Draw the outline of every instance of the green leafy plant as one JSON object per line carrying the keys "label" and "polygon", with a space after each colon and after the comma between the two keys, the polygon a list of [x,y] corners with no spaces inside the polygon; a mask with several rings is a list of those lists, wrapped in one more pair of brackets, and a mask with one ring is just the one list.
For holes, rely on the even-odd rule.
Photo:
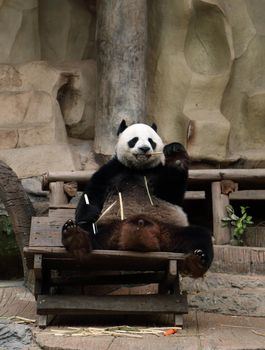
{"label": "green leafy plant", "polygon": [[227,216],[222,219],[224,226],[232,226],[232,237],[236,244],[241,245],[243,244],[243,237],[248,225],[251,225],[255,223],[252,220],[252,216],[248,215],[247,210],[250,207],[246,206],[240,206],[241,214],[241,216],[237,216],[234,209],[232,205],[228,205],[227,207],[226,205]]}

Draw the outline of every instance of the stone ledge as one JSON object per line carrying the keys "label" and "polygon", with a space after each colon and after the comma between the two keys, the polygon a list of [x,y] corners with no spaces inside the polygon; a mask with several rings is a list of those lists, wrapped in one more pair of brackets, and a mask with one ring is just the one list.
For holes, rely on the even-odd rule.
{"label": "stone ledge", "polygon": [[219,273],[214,273],[208,272],[205,277],[196,280],[186,277],[181,280],[181,289],[188,292],[188,303],[190,307],[198,308],[199,310],[209,312],[216,312],[224,314],[237,315],[244,315],[265,317],[265,277],[258,275],[248,276]]}
{"label": "stone ledge", "polygon": [[254,274],[265,275],[265,248],[255,247],[236,246],[224,245],[214,245],[214,254],[215,254],[213,263],[211,267],[212,272],[243,274]]}

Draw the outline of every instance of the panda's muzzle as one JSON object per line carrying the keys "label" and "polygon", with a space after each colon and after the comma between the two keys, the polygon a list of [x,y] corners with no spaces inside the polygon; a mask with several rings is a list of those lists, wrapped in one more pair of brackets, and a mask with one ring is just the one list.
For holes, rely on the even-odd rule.
{"label": "panda's muzzle", "polygon": [[150,158],[152,154],[151,153],[145,154],[147,153],[136,153],[138,154],[134,154],[135,158],[139,160],[145,160]]}
{"label": "panda's muzzle", "polygon": [[138,159],[140,160],[141,159],[145,160],[146,159],[151,157],[151,153],[147,153],[151,150],[150,147],[146,146],[141,146],[143,147],[139,147],[138,150],[139,153],[135,153],[134,156]]}
{"label": "panda's muzzle", "polygon": [[143,147],[139,147],[139,150],[144,154],[146,154],[150,149],[150,147],[146,146],[141,146]]}

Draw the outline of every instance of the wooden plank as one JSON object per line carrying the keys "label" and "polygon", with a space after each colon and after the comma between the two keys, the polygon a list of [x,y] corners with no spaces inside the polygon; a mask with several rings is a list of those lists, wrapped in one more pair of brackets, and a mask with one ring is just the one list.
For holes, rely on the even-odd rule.
{"label": "wooden plank", "polygon": [[50,247],[58,246],[58,247],[62,246],[61,239],[61,232],[63,224],[66,220],[62,218],[61,222],[58,220],[54,220],[48,217],[33,217],[32,219],[30,239],[29,246],[39,246],[37,247],[43,246],[47,247],[52,246]]}
{"label": "wooden plank", "polygon": [[206,198],[205,191],[186,191],[185,196],[185,200],[204,200]]}
{"label": "wooden plank", "polygon": [[37,311],[39,315],[52,314],[102,314],[143,314],[166,313],[187,313],[187,302],[186,295],[121,295],[117,296],[113,295],[102,296],[66,295],[40,295],[37,300]]}
{"label": "wooden plank", "polygon": [[[258,182],[265,183],[265,168],[261,169],[193,169],[189,170],[189,180],[193,182],[218,181],[225,179],[233,180],[238,181],[245,181]],[[43,184],[47,189],[47,184],[51,182],[58,181],[69,181],[86,182],[92,176],[93,172],[91,171],[67,171],[65,172],[47,172],[43,177]]]}
{"label": "wooden plank", "polygon": [[67,204],[57,204],[59,205],[50,204],[49,207],[51,209],[74,209],[76,208],[76,204],[69,203]]}
{"label": "wooden plank", "polygon": [[226,195],[221,193],[221,183],[219,182],[213,182],[212,185],[212,202],[213,224],[213,231],[215,239],[215,243],[218,244],[226,244],[230,242],[230,231],[229,227],[223,227],[222,219],[226,216],[227,216],[226,207],[229,203],[229,197]]}
{"label": "wooden plank", "polygon": [[54,247],[59,246],[57,247],[62,247],[61,236],[61,232],[63,224],[69,219],[74,219],[74,208],[70,209],[52,209],[49,213],[49,217],[34,217],[32,218],[30,238],[29,246],[43,246],[50,247],[48,246]]}
{"label": "wooden plank", "polygon": [[179,260],[184,258],[184,255],[180,253],[175,253],[157,252],[145,253],[117,251],[95,250],[88,254],[86,260],[82,262],[82,264],[72,257],[73,256],[63,248],[57,247],[31,247],[29,248],[25,247],[24,252],[27,259],[28,265],[31,268],[32,261],[31,256],[37,253],[43,253],[45,261],[45,266],[50,269],[65,270],[78,270],[82,269],[87,271],[94,270],[115,270],[122,271],[120,270],[149,271],[160,271],[166,269],[168,264],[168,260],[172,259]]}
{"label": "wooden plank", "polygon": [[[93,250],[89,255],[92,257],[101,257],[110,258],[115,257],[123,259],[126,258],[131,258],[147,260],[150,259],[155,259],[167,261],[168,260],[182,260],[185,258],[185,254],[181,253],[163,252],[146,252],[142,253],[142,252],[127,251],[105,250]],[[64,248],[56,247],[24,247],[24,253],[27,254],[33,253],[52,254],[56,259],[56,253],[59,256],[65,255],[70,257],[71,256]]]}
{"label": "wooden plank", "polygon": [[158,283],[164,278],[164,273],[160,271],[156,272],[152,272],[138,271],[136,274],[133,270],[133,273],[122,271],[94,271],[90,274],[87,270],[83,271],[85,273],[81,274],[79,269],[77,276],[71,276],[67,278],[65,276],[52,278],[51,286],[69,286],[76,285],[74,286],[97,285],[116,285],[114,284],[123,285],[127,285],[131,284],[135,285],[140,284],[145,284]]}
{"label": "wooden plank", "polygon": [[58,208],[57,206],[57,208],[53,206],[54,207],[50,207],[49,212],[49,217],[53,218],[55,220],[57,217],[60,221],[61,222],[63,220],[68,220],[69,218],[73,219],[75,214],[75,206],[60,207]]}
{"label": "wooden plank", "polygon": [[189,170],[189,180],[195,182],[216,181],[220,181],[226,179],[236,181],[249,181],[253,183],[257,182],[261,183],[265,183],[265,168],[261,169],[193,169]]}
{"label": "wooden plank", "polygon": [[265,190],[239,190],[241,191],[236,191],[229,194],[229,199],[232,200],[265,200]]}

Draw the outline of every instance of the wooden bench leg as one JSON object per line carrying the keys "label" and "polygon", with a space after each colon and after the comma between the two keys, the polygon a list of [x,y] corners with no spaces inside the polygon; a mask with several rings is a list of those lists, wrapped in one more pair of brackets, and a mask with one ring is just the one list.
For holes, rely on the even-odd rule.
{"label": "wooden bench leg", "polygon": [[36,299],[39,294],[41,294],[42,286],[42,254],[35,254],[34,257],[34,264],[33,266],[35,279],[34,284],[34,294]]}
{"label": "wooden bench leg", "polygon": [[[164,280],[162,281],[164,282],[159,283],[158,292],[160,294],[167,294],[176,295],[176,299],[180,294],[179,274],[178,271],[177,260],[169,260],[168,270]],[[183,326],[183,315],[181,314],[177,314],[174,313],[170,314],[160,315],[160,320],[164,323],[174,326]]]}
{"label": "wooden bench leg", "polygon": [[48,326],[52,321],[54,319],[55,315],[38,315],[38,325],[40,328],[44,328]]}
{"label": "wooden bench leg", "polygon": [[167,274],[162,282],[159,283],[158,289],[158,293],[161,294],[168,294],[166,293],[175,294],[180,294],[179,279],[179,277],[177,265],[177,260],[169,260],[169,264]]}

